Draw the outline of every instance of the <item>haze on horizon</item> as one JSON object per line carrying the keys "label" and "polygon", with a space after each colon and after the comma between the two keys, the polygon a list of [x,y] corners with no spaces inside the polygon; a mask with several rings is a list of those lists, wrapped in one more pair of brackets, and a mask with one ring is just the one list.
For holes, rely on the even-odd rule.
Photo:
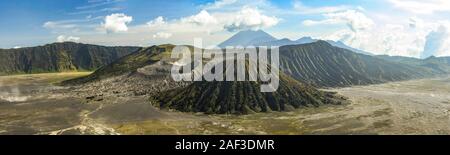
{"label": "haze on horizon", "polygon": [[68,41],[104,45],[124,45],[145,46],[168,43],[177,44],[193,44],[193,38],[203,38],[205,46],[217,45],[241,30],[263,30],[279,39],[286,38],[293,40],[308,36],[316,39],[340,41],[352,47],[377,54],[395,55],[412,57],[445,56],[450,56],[450,2],[446,0],[365,0],[361,1],[351,0],[319,0],[315,1],[305,0],[285,0],[281,1],[267,0],[188,0],[181,1],[169,0],[83,0],[77,1],[67,0],[53,1],[49,3],[45,0],[24,0],[20,1],[0,1],[0,15],[2,19],[0,23],[0,48],[15,48],[33,46],[56,42]]}

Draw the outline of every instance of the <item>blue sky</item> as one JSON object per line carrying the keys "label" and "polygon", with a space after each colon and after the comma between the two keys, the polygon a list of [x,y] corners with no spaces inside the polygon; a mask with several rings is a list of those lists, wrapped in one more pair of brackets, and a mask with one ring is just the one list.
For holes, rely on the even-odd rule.
{"label": "blue sky", "polygon": [[8,48],[34,46],[55,42],[68,41],[106,45],[129,45],[146,46],[165,43],[182,44],[192,44],[194,38],[203,38],[205,46],[216,45],[241,30],[251,29],[255,30],[262,29],[279,38],[297,39],[308,36],[318,39],[341,41],[353,47],[365,50],[377,54],[398,55],[416,57],[425,57],[431,55],[443,56],[450,55],[450,20],[450,2],[446,0],[434,0],[430,1],[418,0],[249,0],[78,0],[21,0],[19,1],[0,1],[0,48]]}

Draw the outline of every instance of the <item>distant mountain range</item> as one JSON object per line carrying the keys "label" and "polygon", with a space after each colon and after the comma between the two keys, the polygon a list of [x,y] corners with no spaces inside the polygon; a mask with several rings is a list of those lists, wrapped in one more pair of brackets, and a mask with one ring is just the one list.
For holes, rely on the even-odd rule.
{"label": "distant mountain range", "polygon": [[248,31],[241,31],[222,43],[218,45],[218,47],[225,48],[228,46],[242,46],[246,47],[247,46],[251,46],[264,43],[276,41],[277,39],[269,34],[261,30],[256,31],[250,30],[246,30]]}
{"label": "distant mountain range", "polygon": [[[280,48],[280,65],[282,71],[296,80],[320,87],[342,87],[356,85],[376,84],[386,82],[413,79],[429,77],[450,73],[450,65],[447,58],[431,58],[425,60],[410,58],[382,56],[373,56],[361,54],[342,48],[336,47],[325,41],[317,41],[312,43],[282,46]],[[83,83],[100,80],[111,77],[135,72],[140,68],[150,65],[159,61],[163,55],[168,58],[174,45],[161,45],[142,49],[101,68],[87,77],[77,79],[70,81],[73,83]]]}
{"label": "distant mountain range", "polygon": [[432,56],[428,58],[424,59],[413,58],[409,57],[396,56],[378,55],[380,56],[376,56],[376,57],[387,60],[388,61],[399,63],[412,65],[416,66],[420,66],[433,69],[434,70],[441,73],[450,73],[450,57],[436,57]]}
{"label": "distant mountain range", "polygon": [[[243,31],[239,32],[233,36],[229,39],[218,45],[218,47],[224,48],[227,46],[275,46],[296,45],[301,44],[312,43],[318,41],[320,41],[309,37],[304,37],[294,41],[287,38],[281,39],[277,39],[269,34],[261,30],[256,31],[250,30],[245,30],[247,31]],[[342,48],[350,50],[354,52],[368,55],[372,55],[371,53],[356,49],[346,45],[342,42],[338,41],[327,40],[327,42],[336,47]]]}
{"label": "distant mountain range", "polygon": [[[261,30],[257,31],[248,30],[238,33],[225,42],[227,46],[239,45],[240,46],[280,46],[280,52],[281,70],[290,75],[297,80],[305,82],[321,87],[339,87],[355,85],[373,84],[387,82],[427,77],[442,74],[450,73],[450,70],[446,70],[450,65],[441,61],[433,63],[426,63],[428,60],[423,61],[419,59],[413,63],[406,61],[391,61],[396,57],[390,57],[374,56],[367,52],[350,47],[341,42],[316,40],[310,37],[304,37],[294,41],[286,38],[278,40]],[[251,40],[243,44],[239,44],[238,40]],[[260,40],[257,38],[268,38],[264,40]]]}
{"label": "distant mountain range", "polygon": [[109,47],[68,42],[63,43],[55,43],[42,46],[24,48],[14,49],[0,49],[0,75],[28,73],[62,72],[69,71],[91,71],[111,63],[114,61],[139,49],[138,47]]}

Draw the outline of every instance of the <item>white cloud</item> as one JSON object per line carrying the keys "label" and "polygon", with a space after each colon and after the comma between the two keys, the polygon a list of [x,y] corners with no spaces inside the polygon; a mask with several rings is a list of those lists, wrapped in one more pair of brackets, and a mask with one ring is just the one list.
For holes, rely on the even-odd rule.
{"label": "white cloud", "polygon": [[450,35],[450,29],[448,26],[444,25],[440,25],[437,29],[432,31],[426,36],[426,40],[423,52],[421,55],[421,58],[426,58],[430,56],[449,56],[450,54],[450,39],[449,41]]}
{"label": "white cloud", "polygon": [[87,18],[75,19],[66,20],[52,21],[48,21],[46,22],[41,26],[51,31],[52,33],[57,34],[63,34],[76,33],[78,36],[82,33],[87,33],[91,34],[93,33],[92,29],[98,27],[98,23],[99,21],[104,19],[104,17],[102,16],[95,16],[97,17],[90,16],[85,17]]}
{"label": "white cloud", "polygon": [[[397,7],[410,12],[394,14],[389,12],[391,8],[387,12],[371,12],[375,10],[369,6],[365,5],[366,9],[359,6],[349,5],[334,5],[308,6],[305,0],[294,0],[292,8],[278,8],[268,0],[217,0],[205,5],[197,6],[201,11],[196,14],[175,19],[170,19],[160,16],[144,24],[132,26],[128,25],[134,19],[124,14],[112,14],[107,17],[101,16],[101,18],[94,21],[96,17],[77,20],[57,21],[44,22],[43,27],[51,30],[55,34],[65,34],[62,40],[80,40],[70,36],[79,36],[83,38],[83,42],[111,45],[145,45],[165,43],[184,44],[192,44],[193,38],[204,38],[205,45],[213,45],[228,38],[232,34],[225,31],[236,31],[248,29],[264,29],[278,25],[284,16],[288,21],[291,16],[299,16],[310,17],[315,20],[306,20],[302,23],[307,26],[314,26],[313,31],[307,31],[287,29],[273,29],[272,33],[278,34],[285,33],[279,37],[286,37],[295,38],[301,36],[311,36],[315,38],[342,41],[350,46],[378,54],[398,55],[420,57],[423,51],[431,51],[435,55],[449,55],[450,43],[447,34],[436,38],[436,34],[449,33],[450,29],[444,30],[438,29],[442,25],[446,25],[435,20],[447,20],[445,16],[441,16],[436,12],[450,12],[449,2],[445,0],[432,0],[428,1],[414,0],[385,0]],[[89,0],[93,5],[80,6],[76,11],[80,14],[92,12],[112,11],[102,6],[97,6],[112,0]],[[110,32],[128,32],[104,35],[105,31]],[[282,24],[296,24],[290,21]],[[112,18],[111,22],[107,22],[107,18]],[[104,20],[100,27],[100,20]],[[433,44],[438,46],[431,48]]]}
{"label": "white cloud", "polygon": [[424,21],[422,19],[415,17],[410,17],[409,20],[409,26],[412,28],[422,28],[424,24]]}
{"label": "white cloud", "polygon": [[316,20],[318,21],[310,20],[306,20],[302,23],[306,26],[310,26],[326,24],[343,24],[347,25],[350,30],[354,32],[371,29],[374,25],[374,21],[362,13],[354,10],[348,10],[346,11],[338,12],[334,13],[330,13],[324,14],[325,19],[323,20]]}
{"label": "white cloud", "polygon": [[13,49],[17,49],[22,48],[21,46],[14,46]]}
{"label": "white cloud", "polygon": [[218,45],[216,44],[230,37],[231,33],[223,33],[229,30],[254,29],[268,28],[275,25],[279,22],[279,18],[265,15],[263,12],[256,8],[246,7],[242,7],[238,10],[203,10],[193,15],[170,20],[165,17],[161,16],[151,20],[144,24],[128,27],[127,33],[122,33],[112,34],[108,36],[94,35],[87,37],[82,36],[83,38],[83,42],[87,42],[97,44],[122,45],[146,45],[166,43],[169,41],[174,44],[192,44],[194,38],[204,38],[204,46]]}
{"label": "white cloud", "polygon": [[330,35],[324,37],[321,39],[339,40],[353,47],[378,54],[395,55],[421,58],[425,58],[432,55],[437,56],[450,56],[450,26],[449,22],[442,21],[433,23],[429,23],[415,24],[420,26],[411,27],[411,20],[405,20],[403,24],[380,24],[370,30],[359,31],[356,33],[350,30],[346,29],[338,31]]}
{"label": "white cloud", "polygon": [[201,5],[200,8],[209,11],[233,12],[241,10],[244,7],[250,7],[257,8],[265,10],[270,10],[271,12],[272,13],[282,11],[270,2],[270,0],[215,0],[215,1],[211,3],[207,3],[206,5]]}
{"label": "white cloud", "polygon": [[172,33],[183,32],[205,32],[209,34],[217,32],[228,31],[235,31],[248,29],[252,29],[254,30],[271,27],[279,23],[279,18],[267,16],[261,13],[257,8],[244,7],[237,11],[216,11],[212,13],[208,11],[204,10],[201,11],[197,14],[190,16],[181,18],[176,20],[168,21],[165,20],[164,17],[158,17],[148,22],[147,21],[147,26],[156,31],[163,31]]}
{"label": "white cloud", "polygon": [[[333,6],[315,7],[310,7],[303,4],[300,0],[295,0],[293,6],[294,4],[294,9],[298,12],[302,14],[317,14],[326,13],[330,13],[347,10],[351,8],[353,8],[352,7],[345,5]],[[359,8],[361,8],[360,6]]]}
{"label": "white cloud", "polygon": [[61,29],[59,28],[65,29],[74,28],[78,26],[75,24],[69,23],[65,23],[50,21],[47,22],[46,21],[43,25],[44,28],[51,29]]}
{"label": "white cloud", "polygon": [[450,12],[450,1],[448,0],[426,0],[428,1],[422,0],[387,0],[391,3],[396,7],[413,13],[422,14],[431,14],[437,12]]}
{"label": "white cloud", "polygon": [[163,32],[159,32],[153,35],[154,40],[155,39],[167,39],[171,37],[173,35],[170,33]]}
{"label": "white cloud", "polygon": [[335,19],[326,19],[324,20],[304,20],[302,23],[303,25],[308,26],[325,25],[338,24],[342,24],[343,22],[344,21],[339,21]]}
{"label": "white cloud", "polygon": [[120,7],[108,7],[110,8],[105,8],[89,10],[84,10],[75,12],[67,13],[70,15],[74,15],[91,14],[95,14],[109,12],[114,12],[123,10],[126,8]]}
{"label": "white cloud", "polygon": [[81,10],[97,8],[103,6],[112,4],[125,1],[126,0],[92,0],[94,1],[90,0],[88,1],[88,5],[76,7],[77,10]]}
{"label": "white cloud", "polygon": [[165,23],[166,25],[166,23],[165,19],[161,16],[160,16],[156,18],[155,19],[148,22],[147,23],[148,26],[150,27],[154,27],[163,26]]}
{"label": "white cloud", "polygon": [[229,31],[236,31],[248,29],[252,29],[254,30],[271,27],[274,26],[278,24],[280,20],[277,18],[264,15],[257,9],[256,8],[244,7],[242,10],[225,18],[225,23],[224,28]]}
{"label": "white cloud", "polygon": [[113,12],[118,11],[126,9],[122,7],[118,7],[118,3],[126,1],[127,0],[88,0],[86,5],[75,7],[76,12],[67,13],[70,15],[90,14],[93,14],[107,12]]}
{"label": "white cloud", "polygon": [[208,9],[206,10],[213,9],[219,9],[224,7],[228,5],[234,4],[239,1],[235,0],[217,0],[213,3],[209,3],[203,7],[205,8],[203,9]]}
{"label": "white cloud", "polygon": [[348,10],[344,12],[332,13],[331,13],[327,15],[326,16],[331,19],[344,22],[351,30],[355,32],[363,30],[368,30],[372,28],[375,22],[364,14],[360,12],[353,10]]}
{"label": "white cloud", "polygon": [[128,31],[128,27],[127,24],[128,24],[134,19],[130,16],[128,16],[122,13],[118,14],[112,14],[108,16],[105,17],[105,23],[103,24],[102,25],[105,30],[109,33],[112,32],[116,33],[117,32],[124,32]]}
{"label": "white cloud", "polygon": [[58,36],[56,40],[58,41],[56,42],[79,42],[80,38],[80,37],[69,36],[61,35],[59,36]]}
{"label": "white cloud", "polygon": [[326,39],[337,40],[341,41],[350,46],[370,52],[374,54],[393,55],[400,56],[419,57],[421,52],[423,51],[424,43],[425,42],[424,37],[422,33],[408,28],[409,27],[407,23],[403,25],[389,24],[384,24],[378,25],[370,30],[366,30],[355,32],[347,29],[339,31],[324,38]]}
{"label": "white cloud", "polygon": [[325,19],[316,21],[312,20],[307,20],[302,23],[305,25],[313,25],[317,26],[335,24],[339,24],[347,26],[347,29],[342,29],[330,34],[326,34],[319,38],[323,39],[341,41],[350,46],[370,52],[374,54],[401,55],[402,56],[419,57],[423,49],[425,42],[425,36],[428,32],[427,31],[431,25],[425,25],[420,18],[406,18],[402,24],[375,23],[374,20],[363,13],[353,10],[348,10],[340,12],[324,14]]}
{"label": "white cloud", "polygon": [[[274,16],[268,16],[269,12],[263,12],[270,10],[270,14],[278,14],[272,9],[267,9],[273,7],[268,0],[218,0],[206,5],[202,5],[195,7],[201,9],[198,13],[178,18],[170,19],[164,16],[160,16],[150,20],[146,23],[138,25],[130,25],[134,18],[128,15],[121,13],[108,14],[108,16],[103,16],[95,21],[91,14],[83,15],[87,18],[71,21],[51,21],[43,26],[52,30],[52,34],[64,34],[67,36],[78,36],[83,38],[83,42],[95,44],[110,45],[149,45],[169,42],[175,44],[192,44],[193,38],[204,38],[206,46],[218,44],[217,43],[227,39],[231,34],[226,31],[235,31],[247,29],[259,29],[271,27],[279,23],[280,19]],[[117,6],[102,5],[110,0],[89,0],[90,4],[73,9],[78,12],[72,14],[98,13],[107,7],[119,7]],[[110,33],[105,36],[105,32]]]}
{"label": "white cloud", "polygon": [[198,24],[199,25],[217,24],[217,19],[211,15],[205,10],[202,10],[201,12],[195,15],[181,19],[182,22]]}

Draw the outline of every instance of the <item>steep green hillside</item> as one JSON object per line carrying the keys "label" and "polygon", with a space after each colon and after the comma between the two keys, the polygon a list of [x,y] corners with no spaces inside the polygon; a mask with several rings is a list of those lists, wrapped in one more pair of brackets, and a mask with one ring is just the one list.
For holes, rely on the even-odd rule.
{"label": "steep green hillside", "polygon": [[116,60],[137,50],[139,47],[110,47],[67,42],[63,43],[55,43],[42,46],[16,49],[0,49],[0,75],[28,73],[58,72],[88,70],[94,70],[100,67],[108,64]]}
{"label": "steep green hillside", "polygon": [[280,47],[280,57],[281,69],[286,73],[296,79],[302,81],[321,87],[338,87],[355,85],[374,84],[378,83],[427,77],[440,73],[431,69],[424,67],[410,65],[388,61],[372,56],[355,53],[345,49],[332,46],[328,43],[324,41],[319,41],[309,44],[284,46]]}

